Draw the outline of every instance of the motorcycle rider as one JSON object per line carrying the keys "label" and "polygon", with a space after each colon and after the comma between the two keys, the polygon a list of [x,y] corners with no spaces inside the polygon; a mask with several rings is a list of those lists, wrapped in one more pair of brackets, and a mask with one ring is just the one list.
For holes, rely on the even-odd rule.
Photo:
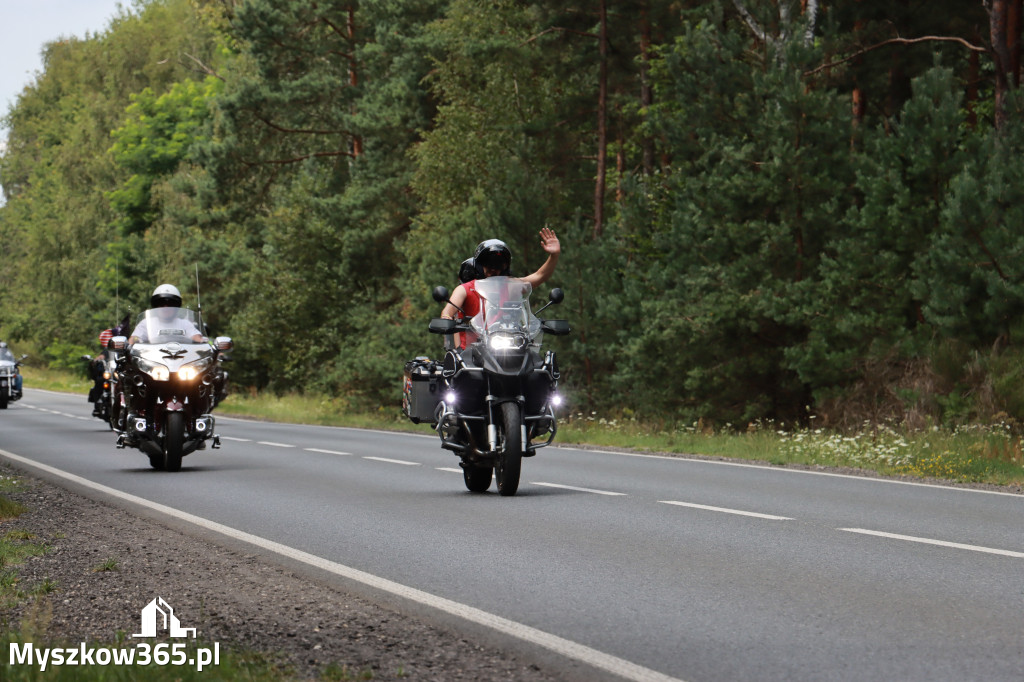
{"label": "motorcycle rider", "polygon": [[[189,319],[177,318],[176,309],[182,307],[182,298],[179,291],[174,285],[164,283],[160,285],[154,290],[150,300],[150,308],[157,310],[157,315],[162,322],[168,323],[172,321],[180,328],[183,336],[190,338],[192,342],[200,343],[205,340],[203,335],[197,327]],[[128,340],[128,344],[143,343],[149,343],[149,338],[147,321],[143,319],[136,326]]]}
{"label": "motorcycle rider", "polygon": [[[17,361],[15,357],[9,348],[7,343],[0,341],[0,359],[10,361],[13,363]],[[19,398],[22,397],[22,377],[15,364],[14,385],[14,389],[15,393]]]}
{"label": "motorcycle rider", "polygon": [[101,350],[89,363],[89,373],[94,382],[94,387],[90,390],[87,401],[94,404],[93,412],[93,416],[99,416],[101,412],[100,398],[105,380],[103,375],[106,370],[106,365],[104,355],[106,349],[109,341],[115,334],[113,328],[109,328],[102,331],[99,335],[99,343]]}
{"label": "motorcycle rider", "polygon": [[[479,312],[480,303],[475,288],[475,280],[495,276],[509,276],[512,257],[511,251],[503,241],[496,239],[489,239],[479,244],[472,260],[475,266],[476,279],[465,281],[455,289],[441,314],[443,319],[454,319],[460,308],[465,312],[466,317],[471,318]],[[549,256],[537,271],[520,279],[535,287],[549,279],[554,272],[561,252],[560,243],[554,231],[545,227],[540,231],[541,247]],[[466,261],[460,272],[460,280],[464,276]],[[464,348],[467,340],[463,339],[461,344]]]}
{"label": "motorcycle rider", "polygon": [[88,368],[89,373],[94,382],[94,387],[89,391],[88,402],[94,403],[93,416],[101,416],[101,405],[99,401],[103,390],[103,384],[108,380],[104,378],[104,373],[108,371],[108,354],[110,347],[109,341],[115,336],[123,336],[127,331],[130,316],[126,315],[118,325],[101,331],[98,337],[100,351],[90,362]]}

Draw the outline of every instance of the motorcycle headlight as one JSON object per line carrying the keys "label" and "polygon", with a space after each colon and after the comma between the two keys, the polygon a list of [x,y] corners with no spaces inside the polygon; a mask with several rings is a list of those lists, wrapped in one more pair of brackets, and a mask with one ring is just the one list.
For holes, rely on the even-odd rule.
{"label": "motorcycle headlight", "polygon": [[211,364],[213,358],[204,358],[188,364],[180,368],[177,373],[179,379],[183,381],[190,381],[194,380],[200,375],[203,370]]}
{"label": "motorcycle headlight", "polygon": [[527,342],[526,337],[522,335],[502,334],[497,334],[490,337],[489,342],[491,349],[495,351],[510,350],[519,350],[525,347]]}
{"label": "motorcycle headlight", "polygon": [[164,365],[141,358],[137,358],[136,362],[139,369],[148,375],[153,379],[157,381],[168,381],[170,377],[170,370]]}

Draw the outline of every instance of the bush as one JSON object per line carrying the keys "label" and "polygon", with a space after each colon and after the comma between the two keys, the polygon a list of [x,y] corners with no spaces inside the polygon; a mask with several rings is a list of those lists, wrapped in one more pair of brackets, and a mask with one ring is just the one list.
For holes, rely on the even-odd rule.
{"label": "bush", "polygon": [[88,377],[88,364],[80,358],[85,354],[93,355],[93,349],[82,345],[64,341],[55,341],[42,350],[42,356],[49,369],[68,371],[83,377]]}

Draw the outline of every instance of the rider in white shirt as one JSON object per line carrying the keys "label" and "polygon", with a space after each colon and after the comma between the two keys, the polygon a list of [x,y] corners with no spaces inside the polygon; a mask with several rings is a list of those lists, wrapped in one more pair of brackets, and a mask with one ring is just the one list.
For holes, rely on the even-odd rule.
{"label": "rider in white shirt", "polygon": [[[190,342],[200,343],[204,341],[204,336],[192,321],[178,316],[178,310],[182,304],[182,298],[179,291],[175,286],[168,284],[162,284],[155,289],[150,299],[150,309],[155,311],[157,317],[162,325],[173,326],[173,330],[169,329],[161,330],[161,334],[171,333],[175,336],[180,335],[183,342]],[[143,318],[136,326],[128,340],[129,344],[150,342],[149,333],[149,320]]]}

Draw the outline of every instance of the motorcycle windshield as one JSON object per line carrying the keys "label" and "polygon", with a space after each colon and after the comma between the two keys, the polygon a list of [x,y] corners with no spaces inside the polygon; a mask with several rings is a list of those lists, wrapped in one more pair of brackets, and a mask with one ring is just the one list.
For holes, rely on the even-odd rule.
{"label": "motorcycle windshield", "polygon": [[523,336],[531,342],[540,331],[540,322],[532,313],[529,300],[532,289],[531,284],[522,279],[506,277],[490,277],[477,280],[475,286],[480,299],[480,311],[470,322],[472,328],[482,337],[497,335]]}
{"label": "motorcycle windshield", "polygon": [[17,362],[13,354],[9,348],[2,348],[0,351],[0,361],[6,361],[12,363]]}
{"label": "motorcycle windshield", "polygon": [[147,310],[139,316],[133,336],[138,337],[140,343],[159,344],[175,342],[183,344],[198,343],[197,337],[202,336],[198,326],[198,322],[194,311],[184,308],[162,307]]}

